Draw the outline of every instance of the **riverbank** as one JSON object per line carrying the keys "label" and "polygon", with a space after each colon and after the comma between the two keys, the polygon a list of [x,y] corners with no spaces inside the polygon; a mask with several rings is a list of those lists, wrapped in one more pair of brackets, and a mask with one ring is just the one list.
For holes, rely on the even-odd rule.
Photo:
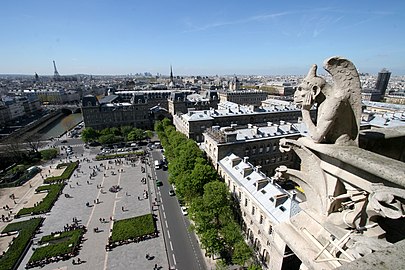
{"label": "riverbank", "polygon": [[60,111],[53,111],[39,119],[15,131],[1,140],[2,143],[11,143],[20,142],[35,141],[40,140],[40,131],[44,129],[56,121],[62,118],[65,115]]}

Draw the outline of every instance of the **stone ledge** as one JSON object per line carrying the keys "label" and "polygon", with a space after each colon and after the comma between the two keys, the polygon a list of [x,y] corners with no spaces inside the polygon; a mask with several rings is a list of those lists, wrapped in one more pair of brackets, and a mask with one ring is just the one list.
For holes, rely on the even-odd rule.
{"label": "stone ledge", "polygon": [[369,254],[348,264],[343,265],[336,269],[343,270],[347,270],[370,269],[376,270],[381,269],[405,269],[405,256],[403,256],[405,248],[405,240],[403,240],[386,249],[382,251],[377,251],[371,254]]}
{"label": "stone ledge", "polygon": [[391,186],[405,188],[405,168],[404,163],[360,148],[356,146],[343,146],[331,144],[321,144],[315,143],[308,138],[301,138],[297,141],[306,147],[319,153],[321,157],[328,157],[337,160],[343,169],[345,164],[352,166],[374,178],[369,181],[377,182],[380,180],[384,181],[384,185],[388,183]]}

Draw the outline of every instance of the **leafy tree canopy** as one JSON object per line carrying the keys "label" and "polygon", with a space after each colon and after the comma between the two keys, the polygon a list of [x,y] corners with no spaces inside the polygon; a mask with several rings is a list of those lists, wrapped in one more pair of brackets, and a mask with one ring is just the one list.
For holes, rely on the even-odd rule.
{"label": "leafy tree canopy", "polygon": [[248,260],[252,257],[253,252],[251,248],[242,240],[235,244],[234,251],[232,258],[232,261],[236,264],[244,266]]}
{"label": "leafy tree canopy", "polygon": [[113,135],[114,134],[106,134],[108,135],[103,135],[99,137],[99,142],[102,144],[110,144],[122,141],[122,137]]}
{"label": "leafy tree canopy", "polygon": [[84,142],[93,141],[98,139],[99,135],[97,131],[90,127],[87,128],[86,128],[82,131],[81,135]]}
{"label": "leafy tree canopy", "polygon": [[131,126],[121,126],[120,131],[123,137],[127,138],[128,134],[132,131],[133,127]]}
{"label": "leafy tree canopy", "polygon": [[128,140],[131,141],[139,141],[145,139],[146,135],[144,130],[136,128],[134,128],[128,135]]}

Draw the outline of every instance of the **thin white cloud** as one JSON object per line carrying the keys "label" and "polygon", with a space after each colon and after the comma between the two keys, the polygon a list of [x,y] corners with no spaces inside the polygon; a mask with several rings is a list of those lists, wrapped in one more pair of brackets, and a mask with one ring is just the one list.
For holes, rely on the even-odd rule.
{"label": "thin white cloud", "polygon": [[246,18],[238,20],[228,21],[221,21],[208,24],[201,26],[197,26],[193,24],[189,21],[187,19],[186,24],[190,29],[185,31],[186,32],[195,32],[207,30],[212,28],[223,27],[223,26],[236,25],[248,23],[258,21],[264,21],[269,19],[273,19],[279,17],[281,17],[297,13],[296,11],[290,11],[288,12],[283,12],[267,14],[253,16]]}

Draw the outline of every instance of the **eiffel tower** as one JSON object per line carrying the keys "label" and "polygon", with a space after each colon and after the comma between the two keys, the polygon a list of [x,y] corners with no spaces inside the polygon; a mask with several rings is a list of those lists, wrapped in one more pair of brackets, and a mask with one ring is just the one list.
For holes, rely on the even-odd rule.
{"label": "eiffel tower", "polygon": [[55,61],[53,61],[54,69],[54,78],[59,78],[60,76],[57,70]]}

